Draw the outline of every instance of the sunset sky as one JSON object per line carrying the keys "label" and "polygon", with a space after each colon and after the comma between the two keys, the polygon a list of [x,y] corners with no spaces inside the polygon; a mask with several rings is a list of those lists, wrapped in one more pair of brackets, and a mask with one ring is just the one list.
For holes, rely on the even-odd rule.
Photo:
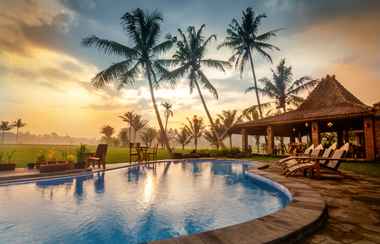
{"label": "sunset sky", "polygon": [[[286,58],[288,64],[292,65],[295,78],[308,75],[318,79],[328,74],[336,74],[337,79],[361,100],[369,105],[380,101],[380,1],[338,0],[332,1],[322,0],[318,1],[300,0],[289,1],[277,0],[254,1],[250,0],[190,0],[186,1],[164,0],[25,0],[0,1],[0,99],[0,120],[14,120],[21,117],[28,124],[25,130],[35,133],[47,133],[54,132],[76,136],[94,137],[99,135],[99,128],[107,123],[117,129],[125,126],[118,117],[121,113],[133,110],[142,114],[155,127],[156,123],[151,103],[146,80],[139,80],[135,86],[119,91],[111,87],[104,90],[97,90],[91,87],[90,80],[99,71],[120,60],[118,57],[107,56],[92,48],[84,48],[80,43],[82,38],[91,34],[129,44],[120,26],[120,17],[126,12],[138,7],[149,10],[158,9],[164,15],[163,34],[168,33],[176,34],[177,28],[185,28],[190,25],[199,26],[206,23],[206,34],[216,33],[218,39],[207,54],[211,58],[227,59],[232,53],[227,49],[218,50],[214,48],[224,39],[226,28],[233,17],[240,17],[242,10],[250,6],[258,13],[266,13],[268,17],[263,22],[261,32],[279,28],[284,28],[272,42],[282,50],[271,54],[276,65],[281,58]],[[244,90],[251,84],[251,76],[248,72],[240,79],[239,73],[232,70],[222,73],[207,69],[207,75],[218,90],[220,97],[218,101],[205,91],[207,102],[213,115],[224,109],[243,109],[256,102],[253,94],[244,94]],[[163,86],[156,92],[159,103],[166,101],[173,104],[174,114],[169,126],[178,127],[183,123],[185,118],[196,114],[206,117],[197,94],[190,95],[186,80],[180,81],[175,89]],[[255,57],[258,78],[269,76],[273,65],[259,57]]]}

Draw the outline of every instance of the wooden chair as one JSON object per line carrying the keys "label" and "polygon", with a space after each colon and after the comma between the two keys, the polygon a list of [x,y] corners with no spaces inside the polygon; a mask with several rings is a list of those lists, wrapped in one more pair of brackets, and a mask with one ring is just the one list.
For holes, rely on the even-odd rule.
{"label": "wooden chair", "polygon": [[104,169],[105,169],[106,165],[105,167],[106,162],[105,162],[108,146],[107,144],[99,144],[97,147],[96,152],[90,155],[87,160],[87,165],[88,167],[91,163],[94,168],[96,163],[97,164],[99,169],[101,164]]}
{"label": "wooden chair", "polygon": [[[343,157],[345,151],[341,149],[339,149],[334,152],[330,158],[314,158],[312,161],[305,163],[298,164],[292,167],[288,168],[285,174],[287,176],[295,175],[297,172],[304,171],[304,172],[307,170],[312,172],[312,175],[316,175],[319,179],[321,175],[321,167],[327,169],[336,173],[341,174],[338,170],[339,167]],[[319,161],[323,160],[327,162],[323,165],[321,165]]]}
{"label": "wooden chair", "polygon": [[140,161],[141,157],[141,154],[140,143],[129,143],[129,162],[132,163],[132,158],[135,157],[136,159],[136,161]]}
{"label": "wooden chair", "polygon": [[146,159],[150,161],[154,161],[157,160],[158,146],[158,144],[156,144],[149,152],[149,149],[146,153]]}

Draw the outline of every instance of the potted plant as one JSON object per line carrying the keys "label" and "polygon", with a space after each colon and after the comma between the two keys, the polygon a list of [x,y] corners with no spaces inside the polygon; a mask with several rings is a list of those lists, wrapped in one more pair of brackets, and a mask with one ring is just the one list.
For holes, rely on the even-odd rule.
{"label": "potted plant", "polygon": [[27,168],[29,169],[33,169],[35,167],[35,163],[31,162],[29,163],[27,163]]}
{"label": "potted plant", "polygon": [[75,168],[80,169],[84,168],[86,163],[87,157],[88,159],[88,154],[86,146],[83,144],[82,143],[77,151],[76,155],[77,159],[77,163],[75,164]]}
{"label": "potted plant", "polygon": [[37,156],[35,165],[38,170],[41,164],[45,164],[46,162],[46,157],[44,152],[42,151],[40,151],[40,152]]}
{"label": "potted plant", "polygon": [[[16,164],[12,161],[15,151],[11,151],[11,152],[4,153],[0,153],[0,171],[2,171],[15,170]],[[5,157],[5,161],[4,163],[4,159]]]}

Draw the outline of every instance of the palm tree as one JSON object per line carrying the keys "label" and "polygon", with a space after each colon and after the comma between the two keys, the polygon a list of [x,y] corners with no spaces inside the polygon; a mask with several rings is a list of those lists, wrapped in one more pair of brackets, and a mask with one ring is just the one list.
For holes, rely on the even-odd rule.
{"label": "palm tree", "polygon": [[[226,67],[230,67],[229,62],[220,60],[205,58],[205,56],[208,46],[212,40],[216,40],[216,35],[211,35],[205,38],[202,33],[206,25],[202,25],[197,31],[194,26],[189,26],[186,34],[180,29],[178,29],[179,39],[177,42],[177,48],[175,53],[171,59],[161,60],[163,64],[177,67],[169,73],[164,75],[163,78],[171,80],[173,83],[186,75],[190,83],[190,94],[195,87],[199,95],[205,111],[214,133],[216,133],[215,129],[215,125],[207,106],[201,89],[200,84],[212,94],[216,98],[218,98],[218,94],[216,88],[211,83],[205,74],[202,69],[203,66],[216,69],[224,72]],[[218,139],[220,145],[223,145],[222,141]],[[215,136],[219,139],[219,134]]]}
{"label": "palm tree", "polygon": [[173,117],[174,114],[172,108],[172,104],[168,103],[169,102],[165,102],[161,104],[165,109],[164,113],[165,117],[165,128],[164,126],[165,133],[167,132],[167,128],[169,117]]}
{"label": "palm tree", "polygon": [[138,131],[144,128],[148,123],[148,121],[143,119],[141,115],[136,114],[133,119],[131,125],[134,130],[134,141],[136,140],[136,136]]}
{"label": "palm tree", "polygon": [[147,128],[141,133],[140,138],[144,144],[148,147],[151,147],[151,145],[154,140],[157,136],[157,132],[154,128],[148,127],[150,128]]}
{"label": "palm tree", "polygon": [[202,135],[205,128],[204,123],[203,125],[203,120],[200,116],[199,119],[195,114],[192,119],[187,118],[188,123],[189,124],[185,125],[187,131],[190,133],[191,137],[194,141],[194,150],[197,151],[198,143],[198,137],[199,139]]}
{"label": "palm tree", "polygon": [[22,119],[17,119],[13,124],[14,127],[16,127],[16,143],[18,143],[19,129],[26,126],[26,123],[23,122]]}
{"label": "palm tree", "polygon": [[[265,77],[258,81],[265,86],[262,88],[257,88],[258,91],[267,96],[275,100],[276,108],[281,109],[285,112],[287,111],[287,105],[292,105],[298,107],[304,100],[302,97],[298,96],[299,93],[315,86],[319,82],[316,80],[312,80],[309,76],[304,76],[296,80],[293,80],[292,66],[285,66],[285,59],[282,59],[276,68],[276,70],[272,70],[272,80]],[[257,89],[254,87],[249,87],[245,92],[249,92]]]}
{"label": "palm tree", "polygon": [[104,134],[104,140],[108,143],[110,143],[112,140],[112,136],[114,133],[114,128],[108,125],[106,125],[101,128],[101,134]]}
{"label": "palm tree", "polygon": [[[256,52],[272,63],[272,59],[267,50],[279,50],[279,48],[267,42],[275,36],[280,29],[272,30],[258,35],[258,30],[262,19],[268,17],[264,14],[256,15],[254,11],[250,7],[243,11],[242,12],[241,22],[233,18],[227,29],[227,36],[224,42],[218,46],[218,48],[225,47],[231,48],[233,50],[233,54],[228,61],[235,63],[235,68],[240,70],[240,74],[242,75],[247,62],[250,63],[253,79],[253,85],[257,88],[257,82],[253,58],[253,53]],[[263,116],[258,90],[256,89],[256,98],[257,100],[260,118],[264,117]]]}
{"label": "palm tree", "polygon": [[124,115],[119,116],[122,120],[122,121],[126,122],[129,126],[129,137],[131,140],[132,136],[132,124],[134,119],[136,115],[134,112],[135,111],[129,111],[123,114]]}
{"label": "palm tree", "polygon": [[159,86],[159,75],[168,71],[159,63],[159,56],[169,50],[175,41],[169,34],[163,42],[159,42],[159,38],[161,33],[161,23],[163,20],[162,15],[156,11],[149,13],[138,8],[121,16],[121,25],[126,34],[129,39],[130,46],[125,45],[115,41],[104,39],[94,36],[87,37],[82,40],[82,44],[89,47],[94,46],[99,49],[104,50],[105,54],[112,55],[116,55],[122,57],[123,61],[113,64],[99,73],[93,78],[92,83],[97,87],[103,87],[108,83],[112,81],[117,81],[120,89],[126,85],[134,85],[137,77],[142,74],[147,78],[154,110],[156,115],[160,130],[164,135],[164,139],[167,150],[171,153],[169,142],[166,136],[160,114],[157,105],[154,90]]}
{"label": "palm tree", "polygon": [[190,143],[191,139],[192,139],[191,135],[186,126],[183,127],[178,130],[180,131],[175,130],[175,135],[174,139],[182,146],[182,150],[184,150],[185,146]]}
{"label": "palm tree", "polygon": [[224,137],[222,136],[223,139],[228,133],[230,148],[231,150],[232,148],[232,134],[227,132],[236,124],[242,121],[242,116],[244,115],[240,115],[238,116],[237,110],[225,110],[221,112],[223,113],[218,115],[218,116],[225,129],[225,131],[223,133]]}
{"label": "palm tree", "polygon": [[[219,146],[218,139],[212,131],[212,129],[210,128],[211,130],[205,130],[203,134],[203,136],[209,143],[217,148],[217,150],[219,150]],[[219,117],[218,119],[215,120],[215,125],[216,131],[218,135],[222,135],[222,136],[218,138],[222,140],[226,137],[227,133],[226,134],[227,129],[220,121]],[[222,137],[223,136],[225,137]]]}
{"label": "palm tree", "polygon": [[0,129],[2,132],[2,144],[4,144],[4,140],[5,132],[10,130],[14,127],[13,126],[9,121],[1,121],[0,128]]}
{"label": "palm tree", "polygon": [[120,131],[118,136],[120,141],[121,146],[126,146],[130,140],[129,138],[130,136],[128,134],[128,129],[126,128],[122,128]]}

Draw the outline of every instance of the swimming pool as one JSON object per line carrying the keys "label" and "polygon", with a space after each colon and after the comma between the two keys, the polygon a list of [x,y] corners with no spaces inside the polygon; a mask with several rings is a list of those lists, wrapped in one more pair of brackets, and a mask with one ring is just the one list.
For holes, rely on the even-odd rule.
{"label": "swimming pool", "polygon": [[284,190],[269,181],[262,181],[246,172],[251,164],[243,161],[211,160],[192,160],[184,162],[165,162],[156,164],[155,167],[137,166],[82,176],[74,178],[70,177],[0,187],[0,243],[125,243],[134,244],[196,233],[240,223],[272,213],[286,206],[291,198]]}

